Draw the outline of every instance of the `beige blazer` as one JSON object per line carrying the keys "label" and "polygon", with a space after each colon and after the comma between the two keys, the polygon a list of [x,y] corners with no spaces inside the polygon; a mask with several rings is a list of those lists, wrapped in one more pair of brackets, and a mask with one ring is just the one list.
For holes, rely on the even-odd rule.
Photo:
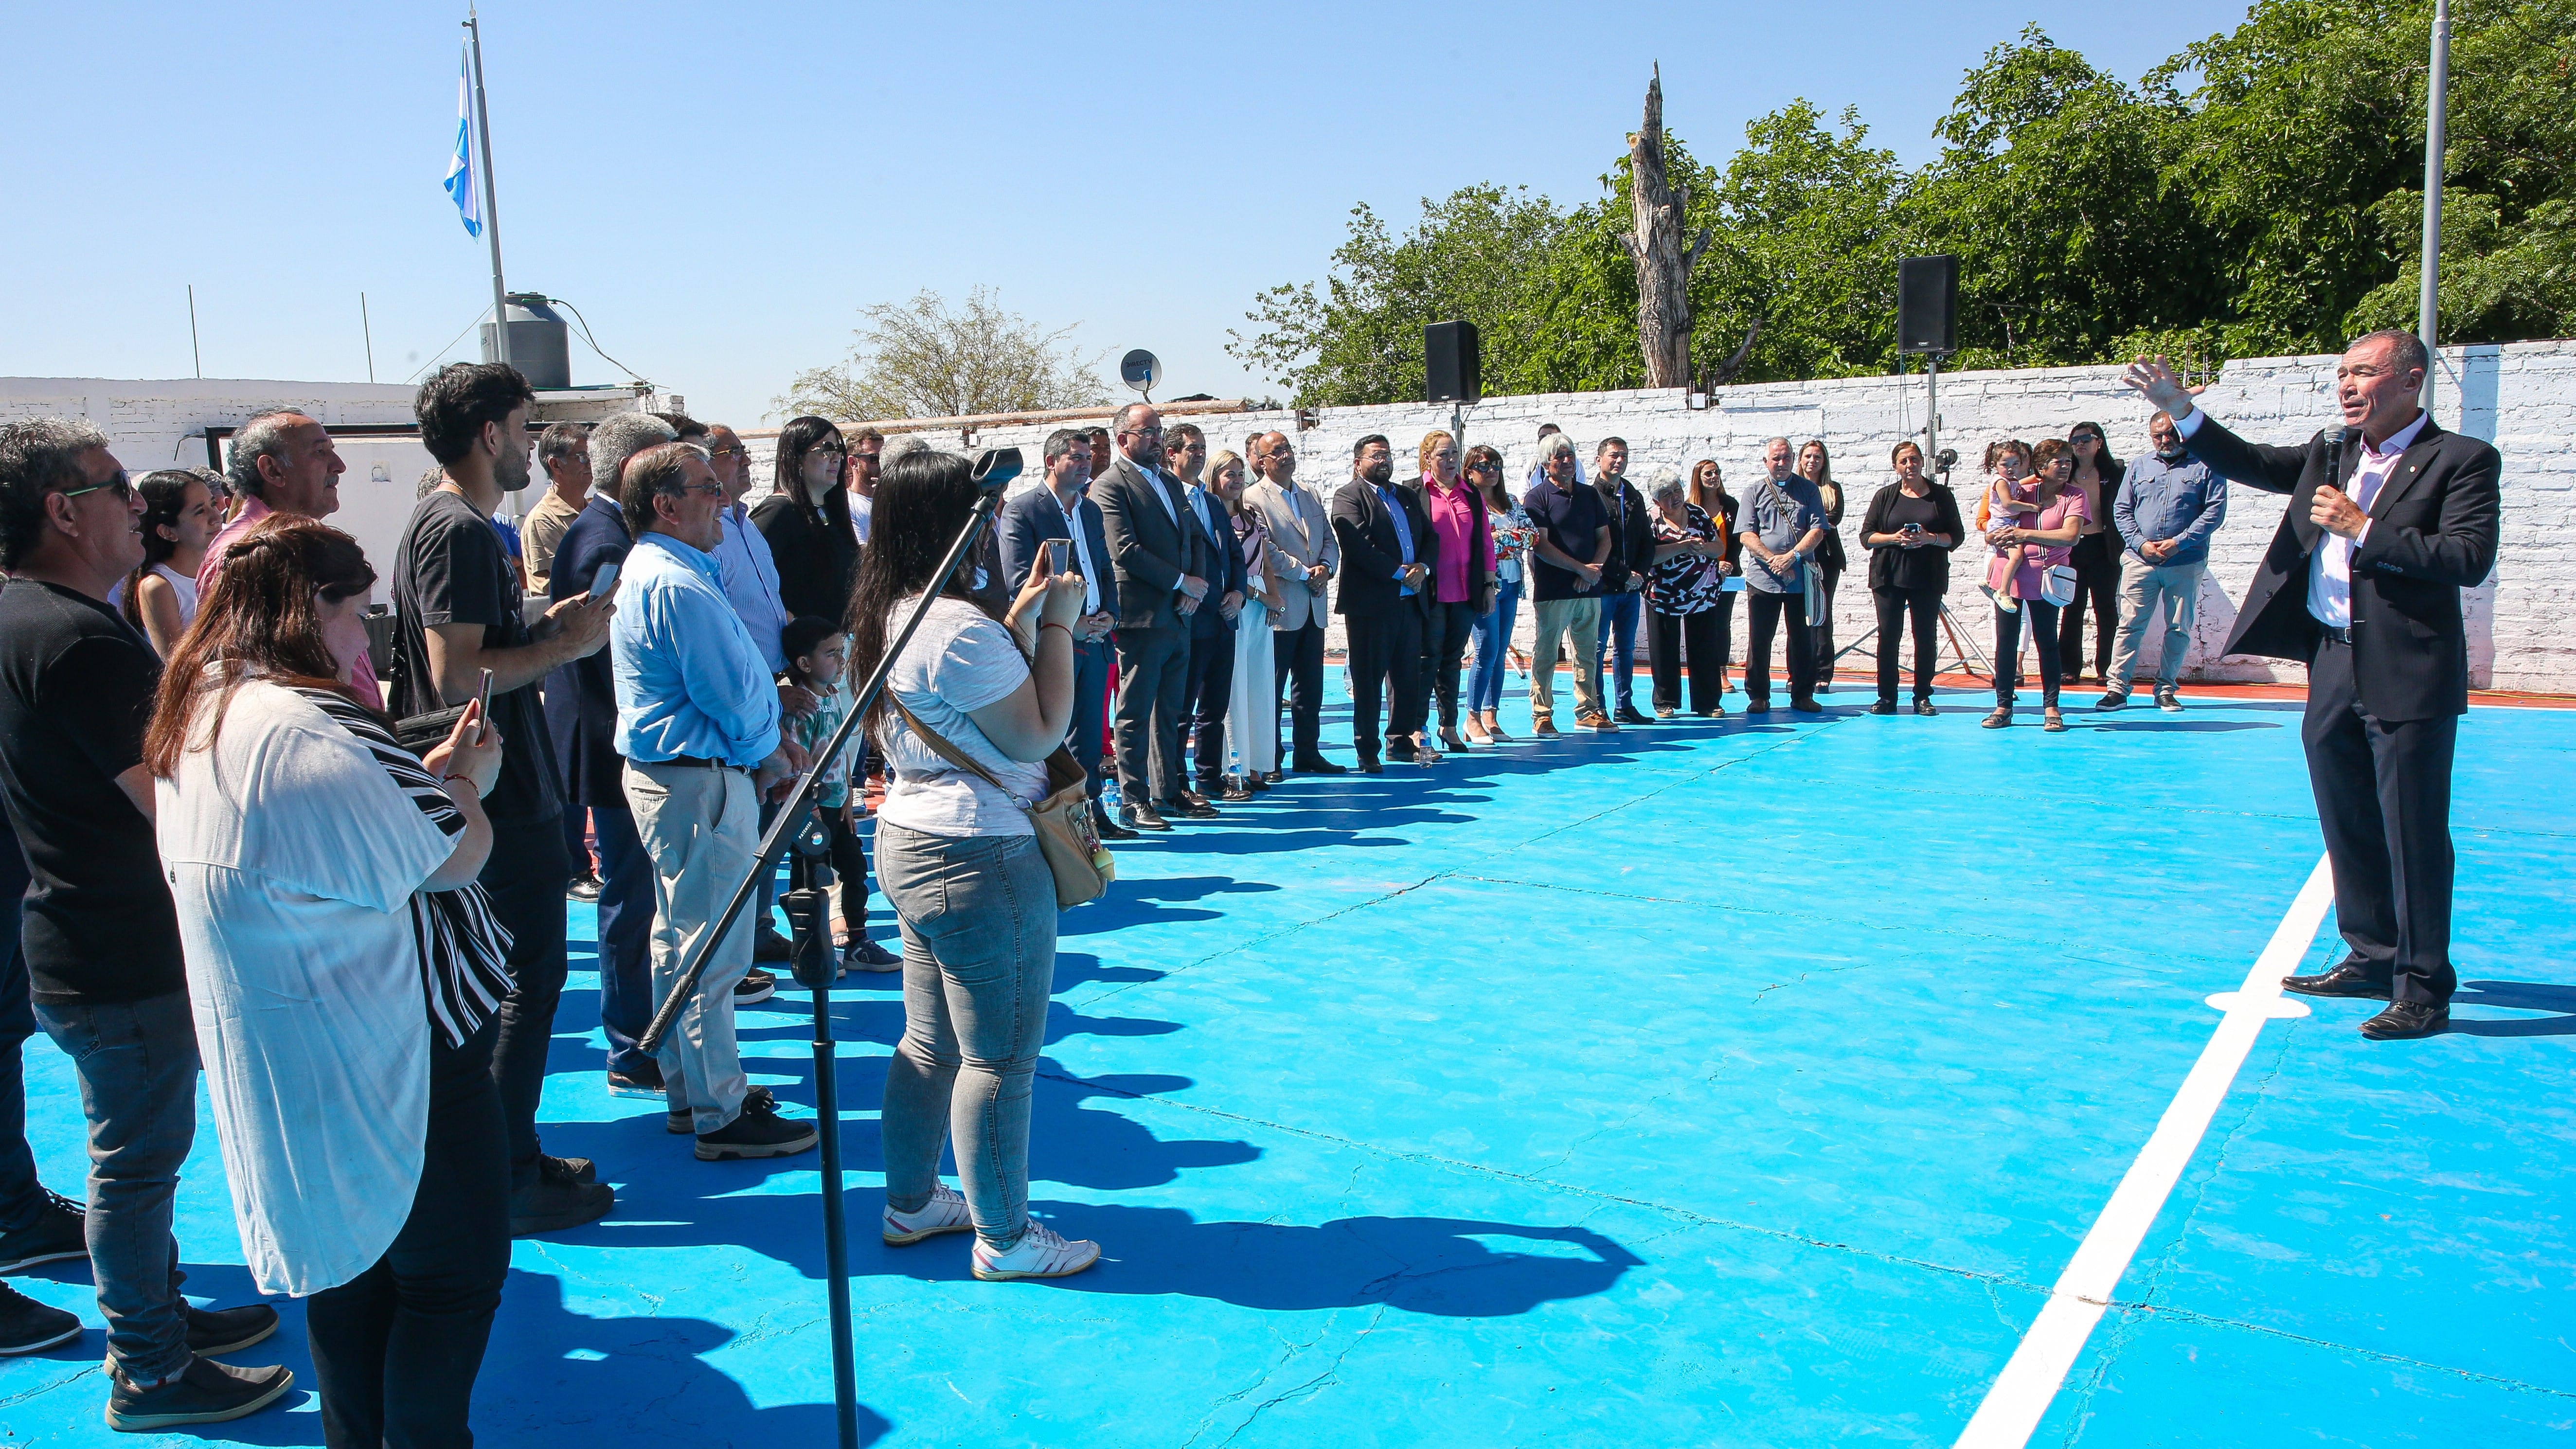
{"label": "beige blazer", "polygon": [[1244,496],[1247,504],[1257,509],[1268,527],[1280,607],[1273,617],[1273,628],[1287,630],[1326,625],[1329,614],[1328,590],[1306,580],[1304,569],[1320,562],[1327,570],[1327,581],[1338,571],[1340,552],[1328,517],[1326,501],[1308,484],[1297,485],[1293,502],[1287,492],[1265,477],[1247,486]]}

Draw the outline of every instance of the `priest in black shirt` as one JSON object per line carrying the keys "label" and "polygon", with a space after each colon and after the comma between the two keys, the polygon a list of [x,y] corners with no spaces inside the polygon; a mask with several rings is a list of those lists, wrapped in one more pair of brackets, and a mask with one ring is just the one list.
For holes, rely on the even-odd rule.
{"label": "priest in black shirt", "polygon": [[[0,791],[33,877],[21,933],[37,1019],[78,1070],[91,1159],[86,1237],[100,1309],[108,1324],[109,1425],[122,1429],[155,1429],[234,1418],[273,1402],[293,1384],[284,1367],[236,1368],[202,1356],[244,1348],[276,1331],[277,1312],[263,1304],[221,1311],[195,1310],[181,1295],[172,1214],[178,1173],[192,1146],[199,1061],[177,924],[152,831],[153,783],[140,758],[159,675],[157,655],[103,599],[142,560],[141,504],[101,432],[82,420],[36,419],[0,427],[0,608]],[[43,1323],[16,1323],[19,1353],[79,1336],[74,1319],[46,1339]]]}

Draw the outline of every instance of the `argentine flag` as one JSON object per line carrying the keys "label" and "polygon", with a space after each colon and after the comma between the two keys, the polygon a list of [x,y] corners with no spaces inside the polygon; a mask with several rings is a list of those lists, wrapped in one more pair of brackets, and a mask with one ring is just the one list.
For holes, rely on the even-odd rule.
{"label": "argentine flag", "polygon": [[479,237],[482,228],[481,201],[471,123],[470,50],[461,61],[459,85],[459,115],[454,152],[444,181],[445,188],[459,211],[462,222],[470,237]]}

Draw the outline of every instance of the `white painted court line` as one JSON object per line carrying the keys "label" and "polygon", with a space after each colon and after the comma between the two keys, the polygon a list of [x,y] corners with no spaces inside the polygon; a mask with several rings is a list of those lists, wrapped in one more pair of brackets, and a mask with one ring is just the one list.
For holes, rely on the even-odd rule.
{"label": "white painted court line", "polygon": [[2035,1430],[2112,1297],[2115,1288],[2194,1154],[2266,1021],[2279,1015],[2282,980],[2303,958],[2333,897],[2329,864],[2322,856],[2239,990],[2234,993],[2217,1028],[2152,1134],[2058,1280],[2037,1318],[1957,1441],[1958,1449],[2021,1449]]}

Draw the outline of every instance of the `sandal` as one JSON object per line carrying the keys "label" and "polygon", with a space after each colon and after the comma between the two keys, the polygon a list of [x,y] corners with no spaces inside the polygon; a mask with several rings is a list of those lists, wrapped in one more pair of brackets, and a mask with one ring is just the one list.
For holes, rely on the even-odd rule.
{"label": "sandal", "polygon": [[2044,721],[2043,728],[2045,732],[2064,732],[2067,728],[2060,710],[2054,706],[2044,708],[2043,717]]}
{"label": "sandal", "polygon": [[2011,723],[2013,712],[2012,705],[1999,705],[1981,721],[1981,726],[1990,729],[2007,727]]}

